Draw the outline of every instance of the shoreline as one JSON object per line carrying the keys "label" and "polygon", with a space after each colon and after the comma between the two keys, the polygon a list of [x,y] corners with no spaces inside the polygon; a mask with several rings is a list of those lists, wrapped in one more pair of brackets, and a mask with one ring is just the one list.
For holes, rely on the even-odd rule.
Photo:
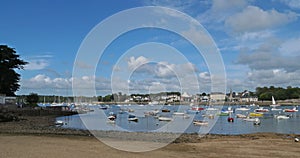
{"label": "shoreline", "polygon": [[[209,140],[228,139],[237,139],[235,138],[248,140],[265,139],[278,139],[294,141],[294,138],[300,138],[300,135],[296,134],[285,134],[269,132],[263,132],[265,133],[261,133],[241,134],[235,135],[213,134],[208,134],[201,136],[197,134],[182,134],[175,140],[169,143],[172,143],[170,144],[192,143],[200,143],[205,142]],[[93,139],[97,139],[97,137],[90,133],[82,131],[83,133],[78,132],[68,133],[43,133],[35,132],[37,133],[31,132],[33,133],[27,132],[0,132],[0,137],[3,136],[29,136],[48,137],[69,138],[82,138]],[[110,137],[104,137],[99,139],[107,139],[123,141],[134,141],[149,142],[146,140],[131,140],[119,138]],[[135,136],[138,134],[146,134],[144,133],[134,132],[130,132],[131,136]],[[125,132],[117,132],[120,134],[125,134]],[[160,133],[154,133],[157,134],[162,134]],[[123,138],[127,138],[129,137],[125,137]],[[109,132],[111,131],[106,131]],[[145,133],[148,134],[150,133]]]}
{"label": "shoreline", "polygon": [[[264,133],[243,134],[237,135],[211,134],[207,134],[200,138],[198,134],[183,134],[179,137],[174,139],[175,134],[165,133],[144,133],[132,132],[100,131],[101,140],[97,139],[90,131],[84,130],[67,129],[63,128],[55,127],[54,121],[57,116],[20,116],[20,121],[0,122],[0,149],[1,147],[0,157],[15,158],[24,157],[37,158],[41,157],[54,158],[60,157],[69,158],[91,157],[128,158],[136,157],[143,158],[161,157],[166,158],[174,158],[211,157],[219,158],[226,157],[237,158],[246,156],[250,158],[289,157],[296,157],[300,155],[300,142],[294,142],[295,137],[300,137],[300,135],[290,134]],[[282,146],[286,147],[283,150]]]}
{"label": "shoreline", "polygon": [[243,138],[254,139],[263,137],[276,138],[287,138],[292,139],[295,137],[300,137],[300,134],[293,134],[271,133],[261,133],[239,134],[235,135],[227,134],[209,134],[200,135],[197,133],[182,133],[184,134],[176,133],[170,133],[148,132],[137,132],[115,131],[93,131],[78,129],[63,128],[55,126],[55,118],[58,116],[20,116],[20,121],[0,122],[0,135],[18,135],[41,136],[58,136],[67,137],[71,136],[93,137],[98,136],[102,138],[109,138],[123,140],[132,140],[136,141],[140,140],[147,141],[152,141],[156,142],[158,141],[165,142],[169,142],[173,139],[172,143],[197,143],[207,139],[215,138],[214,139],[227,137],[228,138]]}
{"label": "shoreline", "polygon": [[[286,137],[270,133],[265,133],[263,134],[255,134],[240,136],[229,136],[211,135],[204,138],[197,142],[185,142],[165,144],[157,148],[154,146],[153,150],[142,151],[134,145],[144,145],[148,146],[153,144],[145,142],[127,141],[119,140],[99,141],[94,137],[67,135],[26,135],[0,134],[0,149],[1,147],[0,157],[15,158],[24,157],[37,158],[41,157],[54,158],[60,157],[69,158],[91,157],[128,158],[136,157],[143,158],[163,157],[161,158],[181,158],[208,157],[221,158],[225,157],[238,158],[243,157],[252,158],[293,157],[298,157],[300,153],[300,142],[294,142],[292,138]],[[124,144],[126,145],[124,149]]]}
{"label": "shoreline", "polygon": [[[157,105],[181,105],[188,106],[192,105],[207,106],[211,105],[214,106],[223,106],[227,105],[232,106],[246,105],[250,105],[254,103],[255,105],[264,106],[270,106],[272,103],[272,101],[265,101],[247,102],[231,102],[220,101],[216,102],[196,102],[198,103],[190,102],[182,102],[168,103],[154,104]],[[95,104],[104,105],[150,105],[149,102],[94,102]],[[276,102],[282,106],[300,106],[300,101],[281,100],[280,100]]]}

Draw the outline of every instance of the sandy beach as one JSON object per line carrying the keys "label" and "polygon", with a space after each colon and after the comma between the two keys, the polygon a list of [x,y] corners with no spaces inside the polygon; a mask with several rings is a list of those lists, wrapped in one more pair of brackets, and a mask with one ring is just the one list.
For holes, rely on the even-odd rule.
{"label": "sandy beach", "polygon": [[163,158],[180,158],[184,157],[188,158],[197,157],[247,157],[251,158],[284,157],[299,157],[300,153],[300,143],[293,142],[293,139],[285,138],[271,134],[266,134],[254,135],[245,137],[237,136],[230,136],[226,137],[217,136],[213,138],[204,138],[200,143],[173,143],[157,150],[146,152],[138,152],[138,153],[122,151],[112,148],[102,143],[93,137],[81,136],[73,136],[29,135],[11,135],[1,134],[0,137],[1,144],[0,145],[1,150],[0,157],[7,158],[17,158],[22,157],[27,158],[40,158],[38,157],[53,158],[61,157],[68,158],[92,157],[115,158],[120,157],[129,158],[133,157],[142,158],[148,158],[152,157]]}

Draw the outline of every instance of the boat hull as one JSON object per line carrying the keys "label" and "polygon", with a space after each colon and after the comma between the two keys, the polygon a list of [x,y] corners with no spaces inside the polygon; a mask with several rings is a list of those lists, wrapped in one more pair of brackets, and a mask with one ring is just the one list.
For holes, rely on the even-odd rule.
{"label": "boat hull", "polygon": [[158,117],[158,120],[161,121],[172,121],[173,119],[172,118],[164,117]]}
{"label": "boat hull", "polygon": [[250,113],[249,116],[252,117],[263,117],[263,113]]}

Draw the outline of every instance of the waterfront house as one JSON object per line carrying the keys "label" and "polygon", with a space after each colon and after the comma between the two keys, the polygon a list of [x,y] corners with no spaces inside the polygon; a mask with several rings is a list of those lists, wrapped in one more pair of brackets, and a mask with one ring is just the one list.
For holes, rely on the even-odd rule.
{"label": "waterfront house", "polygon": [[210,101],[214,101],[212,102],[216,101],[215,102],[221,101],[225,101],[226,94],[225,94],[221,92],[212,92],[210,95]]}
{"label": "waterfront house", "polygon": [[14,104],[15,106],[16,102],[16,97],[9,96],[3,95],[5,94],[0,94],[0,104]]}

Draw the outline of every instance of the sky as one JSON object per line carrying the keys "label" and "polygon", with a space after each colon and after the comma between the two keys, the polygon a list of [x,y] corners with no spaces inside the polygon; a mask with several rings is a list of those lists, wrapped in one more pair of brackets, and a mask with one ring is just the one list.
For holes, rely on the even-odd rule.
{"label": "sky", "polygon": [[[15,49],[22,59],[30,63],[22,70],[17,70],[21,74],[20,87],[16,94],[27,94],[32,92],[44,95],[105,95],[120,92],[128,94],[137,93],[154,93],[162,91],[178,91],[193,94],[205,92],[222,91],[227,92],[231,89],[235,91],[254,90],[259,86],[300,86],[300,17],[300,4],[298,0],[197,0],[136,0],[84,1],[58,0],[24,1],[18,0],[12,1],[2,0],[0,14],[0,44],[9,46]],[[109,40],[111,35],[119,28],[129,28],[134,22],[138,24],[139,28],[126,31],[114,37],[103,51],[99,49],[102,44]],[[160,7],[149,11],[145,9],[134,9],[149,6]],[[84,49],[90,39],[94,40],[89,49]],[[208,50],[209,46],[218,48],[210,54]],[[100,28],[106,23],[110,24],[106,29]],[[178,28],[178,32],[171,31]],[[136,12],[129,15],[132,10]],[[224,87],[219,89],[213,87]],[[128,16],[124,15],[129,11]]]}

